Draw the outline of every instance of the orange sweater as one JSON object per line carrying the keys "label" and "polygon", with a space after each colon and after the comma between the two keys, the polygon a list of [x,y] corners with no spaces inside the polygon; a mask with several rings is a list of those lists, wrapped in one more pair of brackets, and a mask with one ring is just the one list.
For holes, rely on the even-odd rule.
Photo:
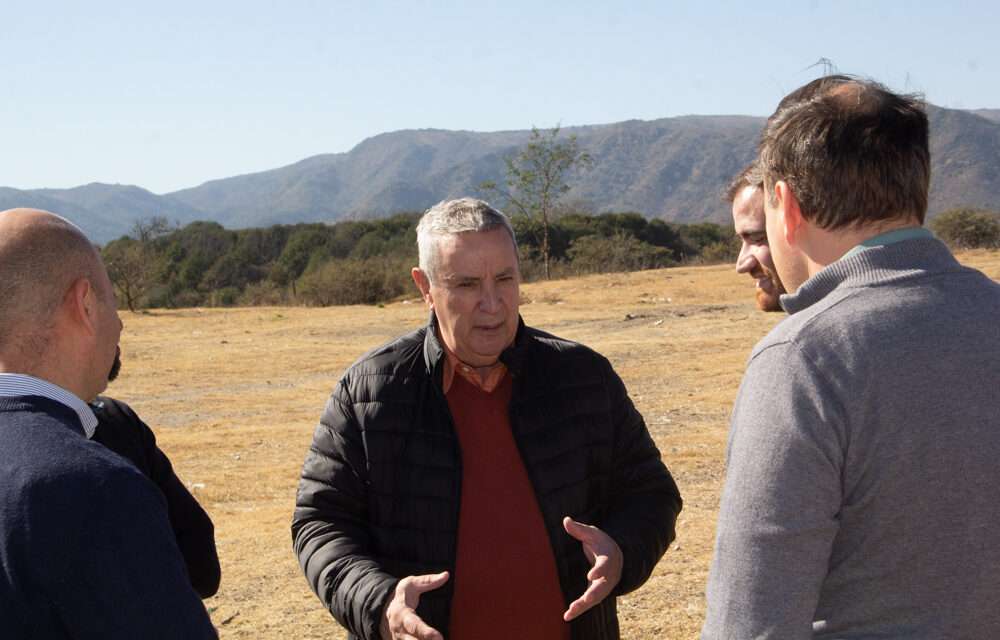
{"label": "orange sweater", "polygon": [[521,640],[569,640],[570,626],[561,619],[565,606],[552,549],[535,493],[512,433],[507,409],[511,396],[511,376],[506,374],[491,394],[476,386],[463,376],[455,375],[447,396],[462,451],[462,486],[454,586],[449,637],[453,640],[494,640],[517,638]]}

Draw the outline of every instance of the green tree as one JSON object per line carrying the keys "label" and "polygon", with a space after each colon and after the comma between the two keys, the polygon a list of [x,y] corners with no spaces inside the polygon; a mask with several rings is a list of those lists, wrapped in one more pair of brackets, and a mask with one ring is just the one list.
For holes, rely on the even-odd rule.
{"label": "green tree", "polygon": [[328,243],[330,238],[337,230],[331,231],[324,225],[320,224],[297,225],[289,236],[279,256],[270,269],[269,276],[272,281],[280,285],[291,284],[293,298],[297,295],[296,286],[296,280],[302,275],[314,254],[327,255]]}
{"label": "green tree", "polygon": [[557,202],[569,189],[566,179],[568,172],[574,168],[585,169],[593,165],[592,158],[587,152],[580,150],[575,136],[571,136],[564,141],[558,139],[561,127],[557,126],[545,132],[533,127],[528,144],[517,154],[504,158],[506,181],[505,185],[501,186],[492,181],[483,182],[479,188],[485,194],[498,196],[505,201],[507,211],[541,223],[542,232],[540,248],[546,280],[550,277],[550,225],[555,215]]}
{"label": "green tree", "polygon": [[149,255],[148,248],[138,241],[129,237],[123,237],[106,245],[101,253],[110,279],[118,293],[120,300],[124,301],[130,311],[135,312],[154,280],[153,268]]}
{"label": "green tree", "polygon": [[134,222],[129,235],[113,241],[104,247],[102,254],[110,279],[129,310],[133,312],[146,303],[146,295],[158,278],[158,256],[154,241],[176,230],[165,217],[153,217],[148,219],[141,219]]}

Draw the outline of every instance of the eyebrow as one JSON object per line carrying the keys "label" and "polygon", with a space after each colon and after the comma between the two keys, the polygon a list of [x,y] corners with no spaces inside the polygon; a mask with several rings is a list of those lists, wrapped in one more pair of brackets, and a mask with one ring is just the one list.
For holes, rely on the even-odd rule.
{"label": "eyebrow", "polygon": [[[448,274],[441,279],[448,283],[479,282],[482,278],[479,276],[465,276],[458,274]],[[509,267],[495,274],[495,278],[512,276],[516,273],[514,267]]]}

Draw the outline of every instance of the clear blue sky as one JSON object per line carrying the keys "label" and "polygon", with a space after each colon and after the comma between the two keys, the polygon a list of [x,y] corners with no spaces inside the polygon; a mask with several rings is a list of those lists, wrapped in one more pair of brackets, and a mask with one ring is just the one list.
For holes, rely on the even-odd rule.
{"label": "clear blue sky", "polygon": [[767,114],[786,92],[819,74],[813,63],[825,56],[841,71],[871,76],[898,90],[922,91],[931,103],[958,108],[1000,108],[1000,2],[990,1],[960,3],[768,1],[755,10],[746,2],[550,2],[511,0],[480,2],[241,0],[89,2],[35,0],[0,4],[0,185],[21,188],[68,187],[95,181],[139,185],[161,194],[214,179],[278,167],[316,154],[347,151],[365,138],[386,131],[425,127],[485,131],[651,119],[684,114]]}

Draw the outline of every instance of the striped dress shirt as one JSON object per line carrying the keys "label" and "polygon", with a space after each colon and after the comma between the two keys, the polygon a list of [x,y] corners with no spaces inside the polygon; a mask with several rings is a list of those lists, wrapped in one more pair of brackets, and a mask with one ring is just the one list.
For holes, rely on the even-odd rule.
{"label": "striped dress shirt", "polygon": [[70,408],[78,415],[86,437],[91,440],[98,424],[98,419],[88,405],[74,394],[56,385],[41,379],[24,374],[6,373],[0,373],[0,397],[33,396],[43,397],[60,403]]}

